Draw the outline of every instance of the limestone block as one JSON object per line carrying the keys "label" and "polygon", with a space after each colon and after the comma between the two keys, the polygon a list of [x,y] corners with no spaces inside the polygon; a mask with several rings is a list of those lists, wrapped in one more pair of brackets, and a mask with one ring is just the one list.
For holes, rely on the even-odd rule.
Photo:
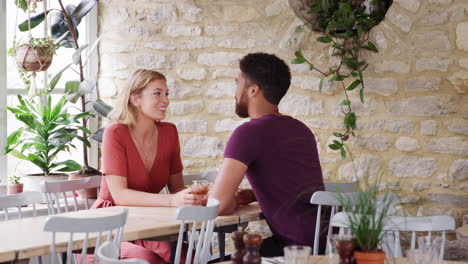
{"label": "limestone block", "polygon": [[406,152],[412,152],[420,148],[420,146],[417,139],[409,137],[399,137],[396,142],[395,145],[398,150]]}
{"label": "limestone block", "polygon": [[258,45],[256,40],[251,38],[245,39],[247,38],[239,37],[234,37],[236,38],[228,39],[221,39],[221,40],[217,42],[216,46],[219,47],[227,48],[244,49],[253,48],[261,45]]}
{"label": "limestone block", "polygon": [[217,82],[211,85],[206,91],[205,95],[209,98],[233,98],[235,94],[236,85],[234,81],[225,81],[221,82]]}
{"label": "limestone block", "polygon": [[403,85],[404,89],[408,92],[427,92],[439,90],[441,81],[440,79],[430,78],[418,78],[416,79],[411,79],[403,81]]}
{"label": "limestone block", "polygon": [[466,51],[468,51],[468,22],[462,22],[464,23],[459,23],[456,28],[456,33],[457,39],[456,37],[456,42],[458,49]]}
{"label": "limestone block", "polygon": [[431,4],[448,4],[452,3],[452,0],[429,0],[428,2]]}
{"label": "limestone block", "polygon": [[313,119],[309,119],[305,122],[309,127],[321,129],[325,129],[329,128],[329,121],[323,118],[311,118]]}
{"label": "limestone block", "polygon": [[237,120],[231,119],[222,119],[224,120],[219,120],[216,122],[215,129],[216,132],[222,132],[233,131],[239,126],[248,121],[248,119]]}
{"label": "limestone block", "polygon": [[436,96],[417,96],[402,100],[398,101],[397,100],[388,102],[387,106],[387,110],[390,114],[401,115],[431,116],[444,116],[448,114],[456,112],[457,110],[458,103],[460,99],[458,96],[446,95],[438,95]]}
{"label": "limestone block", "polygon": [[172,81],[170,84],[168,80],[169,93],[169,97],[171,100],[174,99],[182,99],[191,96],[199,96],[201,93],[200,89],[191,86],[183,83]]}
{"label": "limestone block", "polygon": [[183,159],[183,164],[184,168],[201,168],[206,166],[206,162],[202,160],[191,160]]}
{"label": "limestone block", "polygon": [[[306,90],[319,91],[319,88],[320,78],[309,76],[299,77],[301,76],[293,76],[292,78],[291,85]],[[328,95],[332,95],[336,93],[340,89],[336,83],[332,83],[324,79],[321,93],[324,94]]]}
{"label": "limestone block", "polygon": [[419,9],[421,2],[420,4],[420,0],[395,0],[393,1],[399,4],[399,5],[407,10],[408,10],[414,13]]}
{"label": "limestone block", "polygon": [[212,102],[214,101],[208,102],[208,106],[207,109],[208,113],[219,114],[224,114],[230,116],[234,116],[235,114],[235,101],[233,100],[229,101],[215,102]]}
{"label": "limestone block", "polygon": [[244,56],[242,53],[226,52],[215,52],[213,53],[201,53],[198,57],[197,62],[200,64],[211,66],[215,66],[219,65],[226,66],[232,65],[237,63],[240,58]]}
{"label": "limestone block", "polygon": [[406,195],[408,196],[403,196],[400,200],[401,203],[411,204],[415,204],[420,202],[421,201],[421,197],[420,197],[416,195]]}
{"label": "limestone block", "polygon": [[221,139],[217,137],[196,136],[190,138],[186,140],[183,146],[183,155],[185,156],[199,158],[216,158],[221,156],[223,152],[223,144]]}
{"label": "limestone block", "polygon": [[460,58],[459,61],[459,65],[464,68],[467,69],[468,69],[468,58]]}
{"label": "limestone block", "polygon": [[177,74],[181,79],[188,80],[201,80],[205,79],[207,72],[204,68],[191,66],[179,66],[175,69]]}
{"label": "limestone block", "polygon": [[430,188],[431,184],[427,182],[417,182],[419,183],[414,183],[413,186],[413,191],[415,191],[419,192]]}
{"label": "limestone block", "polygon": [[138,54],[140,55],[135,55],[134,60],[134,64],[136,68],[149,69],[165,69],[172,68],[173,66],[172,62],[169,56],[167,55],[162,55],[142,54]]}
{"label": "limestone block", "polygon": [[412,22],[411,17],[399,11],[395,8],[391,7],[387,12],[385,19],[389,21],[396,26],[401,30],[406,33],[410,31],[411,30]]}
{"label": "limestone block", "polygon": [[304,95],[289,93],[284,96],[279,105],[279,111],[286,114],[295,116],[300,115],[307,115],[310,113],[310,109],[311,105],[310,99],[308,96]]}
{"label": "limestone block", "polygon": [[440,12],[440,10],[427,10],[421,17],[421,18],[418,22],[418,24],[425,26],[430,26],[439,25],[443,24],[447,22],[449,16],[447,12]]}
{"label": "limestone block", "polygon": [[140,20],[145,21],[151,22],[155,24],[170,24],[175,22],[177,18],[177,11],[175,6],[167,4],[160,5],[154,5],[152,8],[140,9],[137,12],[136,19]]}
{"label": "limestone block", "polygon": [[453,75],[449,77],[449,81],[453,84],[455,88],[458,93],[467,93],[468,91],[468,71],[463,71],[465,72],[457,72],[453,74]]}
{"label": "limestone block", "polygon": [[169,107],[170,113],[173,115],[179,115],[179,116],[193,113],[197,113],[203,110],[203,101],[198,100],[194,101],[192,101],[172,102]]}
{"label": "limestone block", "polygon": [[[414,52],[431,54],[436,51],[441,52],[446,51],[450,51],[452,47],[449,37],[447,32],[441,31],[424,31],[426,32],[416,33],[411,35],[409,39],[409,48]],[[424,46],[424,49],[419,48]]]}
{"label": "limestone block", "polygon": [[212,77],[213,79],[217,79],[222,77],[226,77],[231,79],[235,79],[236,78],[239,71],[238,69],[228,68],[224,68],[220,69],[218,68],[213,72]]}
{"label": "limestone block", "polygon": [[385,125],[384,130],[395,133],[404,132],[410,132],[412,131],[414,127],[414,123],[410,120],[402,119],[398,119],[396,120],[387,120],[385,123]]}
{"label": "limestone block", "polygon": [[245,22],[250,21],[261,16],[258,13],[255,8],[248,6],[230,6],[226,5],[223,9],[222,11],[223,21],[236,22]]}
{"label": "limestone block", "polygon": [[176,46],[174,42],[172,41],[154,41],[152,42],[148,42],[144,44],[144,47],[158,50],[175,50],[176,48]]}
{"label": "limestone block", "polygon": [[460,119],[452,119],[454,120],[445,121],[444,123],[447,127],[448,130],[452,132],[462,134],[468,136],[468,120]]}
{"label": "limestone block", "polygon": [[437,122],[434,120],[425,120],[421,121],[421,134],[427,136],[434,136],[436,135],[438,130],[437,126]]}
{"label": "limestone block", "polygon": [[355,146],[361,148],[369,149],[371,150],[384,151],[388,150],[390,147],[390,143],[388,137],[381,135],[368,135],[364,136],[357,136],[351,139],[353,146]]}
{"label": "limestone block", "polygon": [[194,37],[196,38],[185,39],[181,39],[177,41],[180,50],[188,50],[201,49],[216,46],[214,45],[214,41],[212,38],[204,37]]}
{"label": "limestone block", "polygon": [[268,17],[279,15],[280,13],[288,7],[287,2],[282,0],[277,0],[273,2],[265,7],[265,12]]}
{"label": "limestone block", "polygon": [[365,90],[367,94],[367,92],[376,93],[382,95],[387,96],[391,95],[397,92],[398,89],[397,84],[397,80],[395,79],[383,79],[371,78],[367,78],[365,81]]}
{"label": "limestone block", "polygon": [[321,114],[325,112],[323,106],[323,101],[319,100],[315,101],[312,101],[310,104],[310,114],[313,115],[317,115]]}
{"label": "limestone block", "polygon": [[365,154],[360,156],[353,161],[345,164],[339,167],[338,174],[338,180],[347,180],[351,181],[359,179],[367,178],[371,179],[377,177],[380,169],[381,169],[380,165],[380,161],[379,157],[372,155]]}
{"label": "limestone block", "polygon": [[98,82],[99,87],[100,96],[106,98],[115,96],[117,93],[117,81],[111,78],[100,78]]}
{"label": "limestone block", "polygon": [[203,120],[182,120],[173,122],[175,124],[177,128],[179,133],[188,133],[192,132],[201,133],[206,133],[207,129],[207,122]]}
{"label": "limestone block", "polygon": [[178,10],[181,10],[183,19],[184,19],[193,23],[200,22],[200,21],[202,17],[202,9],[196,6],[192,5],[184,5]]}
{"label": "limestone block", "polygon": [[389,60],[387,61],[386,61],[375,63],[375,72],[378,73],[388,72],[403,73],[408,73],[410,70],[410,64],[406,62],[398,61],[393,61]]}
{"label": "limestone block", "polygon": [[[358,99],[351,101],[351,106],[354,113],[358,116],[367,116],[371,115],[374,111],[377,105],[376,101],[373,99],[367,98],[364,102],[364,104]],[[344,116],[344,115],[341,110],[341,106],[336,106],[334,111],[334,115],[337,116]]]}
{"label": "limestone block", "polygon": [[104,51],[107,53],[117,53],[130,52],[135,50],[135,44],[121,44],[104,42],[100,44],[103,46],[101,47],[103,51]]}
{"label": "limestone block", "polygon": [[217,26],[212,25],[208,25],[204,27],[204,31],[207,35],[212,36],[227,35],[236,32],[237,30],[238,32],[240,27],[237,25],[227,25],[229,26],[223,25],[215,25]]}
{"label": "limestone block", "polygon": [[100,18],[102,18],[105,22],[106,20],[106,25],[118,25],[123,23],[129,19],[130,13],[129,8],[124,8],[110,7],[108,8],[100,8]]}
{"label": "limestone block", "polygon": [[367,129],[376,130],[383,130],[385,122],[385,120],[371,120],[367,125]]}
{"label": "limestone block", "polygon": [[464,19],[465,15],[465,10],[468,8],[464,6],[452,6],[448,11],[450,15],[450,20],[453,21],[460,21]]}
{"label": "limestone block", "polygon": [[467,179],[468,179],[468,159],[459,159],[455,161],[454,161],[450,167],[449,172],[450,177],[453,183],[454,182],[461,182]]}
{"label": "limestone block", "polygon": [[192,36],[199,36],[201,33],[201,29],[199,26],[185,25],[169,25],[167,28],[167,34],[172,37],[187,36],[185,37]]}
{"label": "limestone block", "polygon": [[458,261],[468,261],[468,243],[458,240],[448,240],[446,241],[444,257],[445,260]]}
{"label": "limestone block", "polygon": [[436,159],[432,158],[421,158],[419,159],[413,156],[403,155],[394,158],[390,160],[388,167],[389,171],[395,176],[401,178],[411,177],[426,178],[432,176],[438,168],[438,163]]}
{"label": "limestone block", "polygon": [[452,206],[459,207],[468,208],[468,195],[458,195],[454,194],[438,193],[430,193],[427,195],[427,199],[442,205]]}
{"label": "limestone block", "polygon": [[422,71],[436,71],[447,72],[448,68],[452,63],[453,59],[444,59],[433,57],[431,58],[424,58],[417,60],[415,66],[417,71],[421,72]]}
{"label": "limestone block", "polygon": [[435,138],[428,141],[427,146],[429,151],[439,153],[455,155],[466,156],[468,155],[468,139],[463,137],[445,137],[443,138]]}

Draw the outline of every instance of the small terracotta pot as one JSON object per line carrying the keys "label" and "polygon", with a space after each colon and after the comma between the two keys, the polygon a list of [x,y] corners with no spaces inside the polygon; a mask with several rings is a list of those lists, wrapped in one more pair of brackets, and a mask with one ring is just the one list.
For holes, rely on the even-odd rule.
{"label": "small terracotta pot", "polygon": [[22,193],[23,191],[23,184],[8,184],[7,190],[8,194],[15,194]]}
{"label": "small terracotta pot", "polygon": [[383,251],[372,251],[368,252],[358,251],[354,251],[354,257],[357,263],[358,264],[384,264],[385,260],[385,252]]}
{"label": "small terracotta pot", "polygon": [[[91,188],[93,189],[80,190],[76,191],[79,197],[84,198],[87,196],[88,199],[96,199],[97,197],[97,188]],[[68,177],[68,180],[73,180],[90,177],[93,176],[97,176],[95,175],[83,175],[72,173],[70,173]],[[85,197],[85,193],[86,191],[86,195]]]}
{"label": "small terracotta pot", "polygon": [[51,64],[53,56],[53,53],[48,51],[49,47],[38,47],[35,51],[32,46],[28,45],[26,46],[18,47],[15,52],[16,61],[19,68],[25,71],[35,72],[44,71],[48,69]]}

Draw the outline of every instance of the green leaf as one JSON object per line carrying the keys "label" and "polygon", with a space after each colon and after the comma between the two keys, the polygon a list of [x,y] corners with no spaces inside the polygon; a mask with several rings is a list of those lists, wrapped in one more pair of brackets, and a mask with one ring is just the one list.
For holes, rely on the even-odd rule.
{"label": "green leaf", "polygon": [[340,152],[342,160],[343,161],[347,160],[346,159],[346,152],[344,148],[345,147],[341,147],[340,150]]}
{"label": "green leaf", "polygon": [[97,0],[82,0],[71,15],[71,18],[75,20],[80,20],[90,12],[96,4],[97,2]]}
{"label": "green leaf", "polygon": [[74,94],[78,93],[79,89],[80,83],[79,81],[67,81],[65,85],[65,92],[68,94]]}
{"label": "green leaf", "polygon": [[91,147],[89,140],[88,140],[85,138],[81,136],[77,136],[79,135],[75,136],[77,139],[84,143],[85,143],[86,146]]}
{"label": "green leaf", "polygon": [[372,51],[377,53],[379,52],[376,46],[373,42],[369,41],[368,42],[368,46],[367,44],[368,49]]}
{"label": "green leaf", "polygon": [[23,132],[24,128],[19,128],[10,134],[7,138],[7,145],[15,145],[18,141],[21,136],[22,132]]}
{"label": "green leaf", "polygon": [[[34,28],[43,22],[45,18],[45,14],[49,12],[47,11],[30,18],[30,26],[32,30]],[[26,20],[19,25],[18,26],[19,30],[22,32],[28,31],[29,27],[29,25],[28,20]]]}
{"label": "green leaf", "polygon": [[109,116],[108,115],[112,110],[113,109],[112,106],[108,105],[108,104],[101,100],[97,100],[93,102],[92,101],[92,106],[96,111],[97,112],[101,115],[105,117]]}
{"label": "green leaf", "polygon": [[336,140],[333,140],[334,145],[342,147],[340,146],[344,145],[340,142]]}
{"label": "green leaf", "polygon": [[66,160],[66,161],[55,163],[53,164],[56,166],[65,166],[57,170],[58,171],[66,172],[69,171],[75,171],[80,169],[81,167],[81,165],[75,161],[71,160]]}
{"label": "green leaf", "polygon": [[357,66],[353,59],[348,57],[344,57],[343,62],[344,60],[345,65],[350,69],[353,70],[357,70]]}
{"label": "green leaf", "polygon": [[17,150],[12,150],[10,153],[15,157],[23,160],[27,160],[27,156],[26,156],[22,153]]}
{"label": "green leaf", "polygon": [[301,49],[300,49],[296,51],[295,54],[296,58],[304,58],[304,56]]}
{"label": "green leaf", "polygon": [[346,90],[351,91],[355,89],[361,82],[360,80],[355,80],[354,82],[349,85],[346,89]]}
{"label": "green leaf", "polygon": [[76,127],[87,134],[91,134],[92,132],[87,128],[82,126],[78,126]]}
{"label": "green leaf", "polygon": [[343,135],[343,134],[338,132],[334,132],[333,134],[336,138],[337,137],[341,138]]}
{"label": "green leaf", "polygon": [[301,64],[305,63],[305,59],[300,57],[298,57],[291,61],[292,64]]}
{"label": "green leaf", "polygon": [[356,117],[354,113],[352,112],[350,112],[346,117],[345,115],[344,123],[346,128],[349,129],[355,129],[356,127]]}
{"label": "green leaf", "polygon": [[322,43],[328,43],[332,42],[332,40],[330,36],[326,35],[324,36],[318,37],[316,40]]}
{"label": "green leaf", "polygon": [[333,150],[337,150],[341,149],[341,147],[334,144],[332,144],[328,145],[329,148]]}
{"label": "green leaf", "polygon": [[322,9],[319,7],[316,7],[309,9],[307,13],[309,14],[313,14],[317,13]]}
{"label": "green leaf", "polygon": [[25,13],[27,10],[27,0],[15,0],[15,5],[19,8],[23,10]]}
{"label": "green leaf", "polygon": [[323,92],[322,91],[323,85],[323,80],[324,82],[323,78],[321,78],[319,84],[319,93]]}
{"label": "green leaf", "polygon": [[351,103],[349,99],[345,99],[338,105],[343,106],[349,106]]}
{"label": "green leaf", "polygon": [[61,77],[64,71],[69,68],[72,64],[73,63],[71,63],[67,65],[54,76],[50,82],[48,86],[48,92],[50,92],[54,89]]}
{"label": "green leaf", "polygon": [[360,94],[360,99],[361,103],[364,103],[364,90],[362,87],[360,90],[359,96]]}

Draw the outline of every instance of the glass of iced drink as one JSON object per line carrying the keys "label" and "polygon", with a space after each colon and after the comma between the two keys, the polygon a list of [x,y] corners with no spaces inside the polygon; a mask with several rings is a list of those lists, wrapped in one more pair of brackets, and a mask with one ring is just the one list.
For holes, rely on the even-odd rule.
{"label": "glass of iced drink", "polygon": [[205,197],[202,203],[203,206],[206,206],[207,201],[207,197],[209,190],[209,181],[205,180],[194,180],[192,183],[191,188],[193,189],[191,193],[196,195],[205,196]]}

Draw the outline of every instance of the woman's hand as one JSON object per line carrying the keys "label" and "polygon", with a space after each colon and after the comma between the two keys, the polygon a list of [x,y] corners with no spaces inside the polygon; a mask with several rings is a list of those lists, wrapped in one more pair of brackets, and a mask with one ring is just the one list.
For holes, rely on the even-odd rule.
{"label": "woman's hand", "polygon": [[185,205],[193,205],[197,206],[202,205],[206,205],[207,197],[206,195],[200,195],[192,194],[192,192],[196,191],[195,188],[190,188],[190,187],[171,195],[171,206],[176,207],[182,206]]}

